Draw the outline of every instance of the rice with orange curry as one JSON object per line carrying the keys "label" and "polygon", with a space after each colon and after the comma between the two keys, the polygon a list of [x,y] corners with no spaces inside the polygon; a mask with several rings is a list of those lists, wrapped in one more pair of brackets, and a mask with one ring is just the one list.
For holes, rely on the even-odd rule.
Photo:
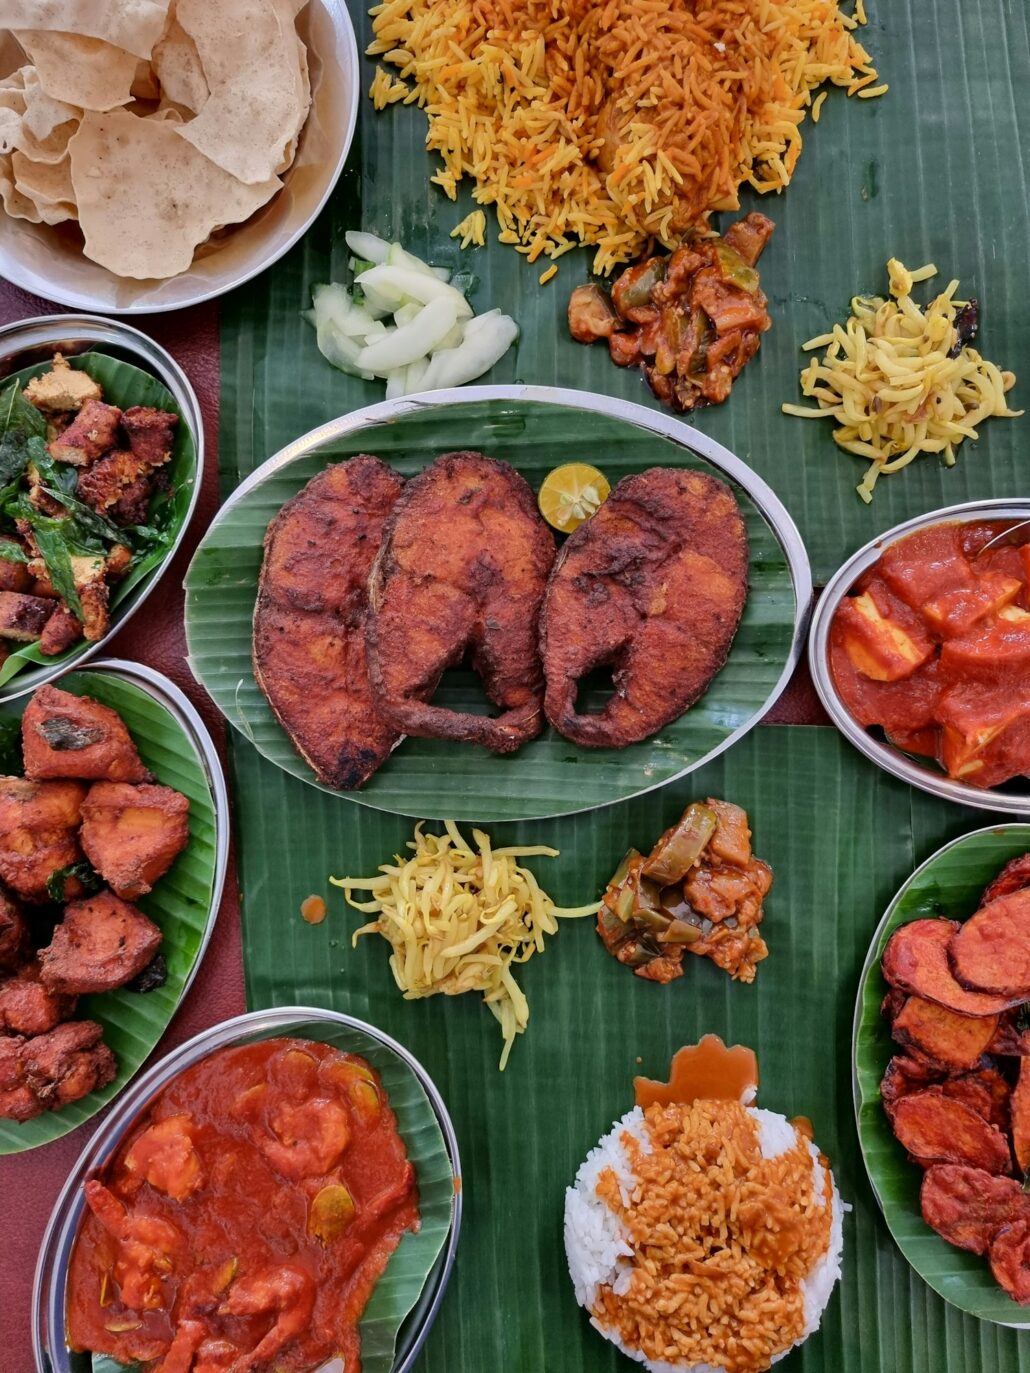
{"label": "rice with orange curry", "polygon": [[769,1367],[817,1328],[840,1272],[843,1209],[829,1167],[802,1129],[780,1115],[737,1102],[708,1100],[633,1109],[590,1152],[566,1194],[565,1245],[576,1295],[600,1333],[654,1373],[756,1373]]}
{"label": "rice with orange curry", "polygon": [[418,103],[430,117],[426,145],[444,161],[432,179],[453,200],[462,179],[471,178],[476,202],[496,207],[502,239],[530,257],[557,257],[580,242],[596,246],[595,271],[604,272],[639,255],[651,239],[673,247],[687,230],[704,227],[713,210],[737,208],[741,184],[765,193],[788,185],[802,147],[800,125],[810,109],[816,121],[823,101],[815,92],[828,81],[866,99],[886,91],[854,30],[865,21],[864,0],[848,15],[837,0],[385,0],[373,8],[375,38],[368,51],[400,72],[378,66],[370,93],[378,110],[397,102]]}

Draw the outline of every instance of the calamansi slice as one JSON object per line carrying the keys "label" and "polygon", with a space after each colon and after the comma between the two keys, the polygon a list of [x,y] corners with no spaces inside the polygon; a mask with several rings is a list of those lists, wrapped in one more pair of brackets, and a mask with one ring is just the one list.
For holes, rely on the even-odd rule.
{"label": "calamansi slice", "polygon": [[546,521],[555,529],[563,533],[571,533],[594,514],[610,492],[610,483],[597,468],[584,463],[569,463],[552,470],[545,479],[538,493],[539,508]]}

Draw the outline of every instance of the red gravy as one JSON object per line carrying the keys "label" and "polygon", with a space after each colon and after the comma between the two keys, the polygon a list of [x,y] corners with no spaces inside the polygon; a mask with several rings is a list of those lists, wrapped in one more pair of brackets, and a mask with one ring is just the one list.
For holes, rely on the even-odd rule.
{"label": "red gravy", "polygon": [[349,1372],[360,1369],[357,1321],[402,1233],[419,1228],[415,1175],[377,1075],[362,1059],[317,1042],[281,1039],[221,1051],[181,1073],[155,1100],[102,1171],[84,1185],[88,1206],[71,1256],[67,1318],[69,1344],[76,1349],[103,1352],[124,1363],[158,1361],[161,1373],[303,1373],[338,1355]]}
{"label": "red gravy", "polygon": [[986,788],[1030,772],[1030,530],[1023,529],[981,553],[989,541],[1012,526],[1013,521],[939,524],[911,535],[888,548],[837,608],[830,631],[830,665],[837,692],[862,726],[880,726],[898,749],[936,759],[950,776]]}

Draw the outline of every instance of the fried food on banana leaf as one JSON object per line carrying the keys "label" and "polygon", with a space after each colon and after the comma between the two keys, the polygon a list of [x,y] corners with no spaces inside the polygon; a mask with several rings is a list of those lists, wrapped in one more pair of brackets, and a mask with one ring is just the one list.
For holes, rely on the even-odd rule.
{"label": "fried food on banana leaf", "polygon": [[1009,1174],[1012,1168],[1012,1158],[1005,1136],[964,1103],[946,1096],[939,1086],[931,1086],[895,1101],[891,1111],[891,1123],[898,1141],[923,1168],[934,1163],[958,1163],[980,1168],[992,1174]]}
{"label": "fried food on banana leaf", "polygon": [[47,684],[37,691],[25,709],[22,719],[22,739],[26,777],[34,779],[57,778],[141,782],[152,780],[124,723],[114,710],[87,696],[77,696]]}
{"label": "fried food on banana leaf", "polygon": [[914,920],[902,926],[892,935],[883,953],[881,964],[884,979],[893,986],[946,1007],[960,1015],[977,1016],[996,1014],[1014,1005],[1013,998],[974,992],[966,989],[955,980],[948,961],[948,950],[952,939],[960,928],[959,922],[933,918]]}
{"label": "fried food on banana leaf", "polygon": [[25,901],[36,904],[48,901],[47,883],[53,873],[80,861],[82,857],[78,834],[86,788],[78,781],[32,781],[24,778],[0,777],[0,880]]}
{"label": "fried food on banana leaf", "polygon": [[94,896],[74,901],[66,907],[62,921],[55,929],[50,945],[40,951],[43,982],[49,987],[65,993],[82,994],[110,991],[127,984],[151,962],[162,941],[162,931],[143,912],[108,891],[101,891]]}
{"label": "fried food on banana leaf", "polygon": [[909,996],[891,1026],[892,1038],[907,1049],[914,1049],[925,1058],[951,1072],[971,1069],[977,1064],[994,1037],[998,1024],[998,1016],[977,1017],[961,1016],[935,1003],[916,996]]}
{"label": "fried food on banana leaf", "polygon": [[995,899],[979,909],[953,936],[948,951],[952,971],[958,983],[970,989],[1024,1001],[1030,998],[1030,889],[1024,888]]}
{"label": "fried food on banana leaf", "polygon": [[324,784],[337,789],[359,788],[385,761],[402,736],[373,700],[366,657],[365,627],[368,616],[368,574],[380,545],[383,526],[404,485],[401,476],[375,456],[360,455],[321,472],[271,520],[266,536],[253,633],[253,662],[256,680],[291,742]]}
{"label": "fried food on banana leaf", "polygon": [[1002,1226],[1024,1218],[1030,1219],[1030,1199],[1016,1180],[993,1175],[982,1169],[965,1165],[944,1164],[931,1166],[925,1173],[921,1186],[920,1201],[923,1218],[947,1243],[976,1254],[986,1254],[994,1237]]}
{"label": "fried food on banana leaf", "polygon": [[189,799],[172,788],[150,784],[133,784],[102,781],[93,783],[82,806],[81,846],[92,865],[117,896],[129,902],[150,891],[189,841]]}

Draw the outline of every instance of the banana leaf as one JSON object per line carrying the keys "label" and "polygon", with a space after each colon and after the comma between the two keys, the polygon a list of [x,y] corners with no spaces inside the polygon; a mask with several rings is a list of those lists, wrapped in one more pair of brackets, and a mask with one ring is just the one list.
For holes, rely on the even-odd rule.
{"label": "banana leaf", "polygon": [[[328,874],[370,875],[411,837],[412,821],[351,806],[334,806],[237,739],[231,742],[248,1002],[252,1006],[318,1004],[364,1017],[405,1043],[423,1062],[447,1101],[462,1149],[464,1221],[454,1276],[416,1373],[505,1368],[520,1373],[623,1373],[632,1366],[600,1338],[575,1302],[562,1248],[562,1196],[589,1148],[632,1103],[632,1075],[665,1076],[673,1050],[709,1031],[757,1049],[761,1076],[759,1104],[778,1112],[809,1115],[847,1203],[843,1276],[818,1333],[776,1367],[787,1373],[981,1373],[1026,1373],[1030,1351],[1014,1332],[963,1315],[927,1286],[891,1241],[862,1166],[850,1095],[852,1015],[859,977],[874,927],[901,880],[942,843],[983,822],[981,816],[918,793],[877,770],[829,728],[761,727],[686,780],[621,805],[561,820],[489,825],[494,844],[547,843],[561,850],[560,858],[527,860],[543,887],[564,905],[595,900],[629,845],[649,846],[694,798],[715,794],[744,805],[750,815],[755,852],[775,870],[763,930],[771,950],[750,987],[732,982],[706,960],[688,957],[684,978],[664,988],[640,979],[606,955],[589,920],[571,921],[517,974],[530,1005],[529,1030],[516,1041],[506,1072],[497,1072],[501,1040],[496,1024],[478,995],[404,1001],[391,978],[386,943],[370,936],[351,949],[351,932],[366,918],[347,908]],[[329,918],[313,928],[300,920],[300,904],[312,892],[328,898]]]}
{"label": "banana leaf", "polygon": [[[835,448],[830,421],[802,421],[780,414],[783,402],[800,402],[801,344],[847,317],[851,296],[885,290],[885,263],[894,255],[913,267],[933,260],[941,271],[935,283],[916,289],[920,301],[956,276],[962,298],[977,297],[984,313],[976,348],[1021,379],[1010,397],[1015,409],[1030,407],[1030,207],[1024,149],[1030,146],[1030,49],[1022,0],[937,0],[931,5],[865,0],[870,24],[858,33],[891,89],[884,98],[864,101],[830,85],[818,125],[802,123],[803,150],[790,187],[783,195],[743,195],[742,210],[761,210],[777,223],[759,267],[774,325],[725,404],[697,412],[691,420],[766,477],[798,523],[819,583],[869,538],[909,517],[953,503],[1022,492],[1028,420],[988,420],[977,443],[965,442],[953,470],[931,456],[880,482],[870,507],[854,492],[867,464]],[[470,271],[476,279],[470,298],[477,313],[498,306],[519,323],[522,338],[482,380],[576,387],[658,407],[637,371],[613,367],[603,343],[587,348],[569,338],[565,312],[571,288],[590,278],[591,251],[572,251],[560,259],[558,276],[541,288],[542,259],[533,264],[499,241],[489,205],[487,247],[462,251],[449,233],[474,206],[467,185],[453,204],[429,179],[440,163],[425,150],[426,115],[400,102],[377,114],[366,95],[376,63],[362,59],[362,111],[347,168],[318,222],[283,260],[225,300],[221,314],[222,384],[220,459],[226,491],[268,457],[318,424],[383,398],[383,386],[342,375],[318,354],[314,332],[301,318],[316,282],[348,279],[345,230],[360,227],[394,239],[433,264]],[[347,0],[362,50],[371,38],[371,23],[362,0]]]}
{"label": "banana leaf", "polygon": [[1030,1328],[1030,1313],[1009,1298],[993,1279],[986,1259],[949,1245],[922,1220],[919,1199],[922,1170],[908,1159],[889,1126],[880,1100],[879,1084],[891,1055],[897,1051],[879,1007],[889,989],[880,971],[880,957],[893,931],[912,920],[937,917],[963,921],[977,909],[981,892],[1007,862],[1030,851],[1030,824],[1010,823],[968,834],[937,852],[902,884],[874,936],[863,973],[856,1008],[854,1047],[854,1095],[859,1134],[866,1167],[889,1228],[903,1254],[928,1284],[957,1309],[982,1319]]}
{"label": "banana leaf", "polygon": [[[208,924],[216,863],[216,819],[211,791],[200,759],[184,731],[168,710],[136,685],[102,671],[84,670],[61,678],[61,690],[89,696],[116,710],[128,727],[144,763],[161,783],[175,788],[190,799],[190,843],[150,894],[135,903],[160,926],[165,936],[161,948],[169,971],[165,984],[144,994],[123,990],[79,998],[75,1018],[97,1020],[104,1028],[104,1038],[118,1059],[118,1073],[112,1084],[73,1103],[24,1123],[0,1120],[0,1155],[17,1153],[58,1139],[91,1118],[120,1092],[146,1059],[170,1021],[199,956]],[[19,721],[29,697],[0,706],[5,767],[11,766],[16,745],[9,723]]]}
{"label": "banana leaf", "polygon": [[[279,766],[317,786],[312,771],[294,750],[256,685],[251,666],[251,630],[265,528],[278,509],[328,462],[372,451],[409,476],[442,452],[471,447],[512,462],[535,488],[560,460],[598,462],[611,481],[656,465],[714,468],[682,446],[615,417],[526,400],[470,402],[426,407],[343,437],[291,463],[279,467],[219,515],[200,546],[187,575],[186,627],[191,669],[233,725]],[[579,749],[550,729],[510,757],[444,741],[407,738],[354,799],[372,808],[433,817],[494,819],[563,814],[615,801],[662,784],[693,767],[760,716],[788,661],[799,607],[785,553],[774,531],[746,490],[735,488],[750,540],[750,592],[743,619],[726,663],[699,702],[653,738],[622,750]],[[458,710],[483,710],[485,699],[471,670],[447,674],[434,700]],[[604,687],[584,692],[588,709],[597,709],[604,698]]]}
{"label": "banana leaf", "polygon": [[[112,586],[110,601],[112,633],[116,629],[160,571],[187,518],[196,477],[197,459],[195,442],[183,414],[168,389],[147,372],[108,354],[91,351],[69,358],[70,365],[86,372],[101,385],[105,401],[123,410],[135,406],[149,406],[179,414],[170,462],[162,470],[168,485],[152,497],[147,519],[148,535],[124,577]],[[36,642],[18,646],[0,666],[0,689],[19,676],[18,689],[27,690],[53,676],[55,667],[66,668],[93,646],[81,640],[59,655],[43,656]],[[15,379],[23,386],[28,380],[50,369],[47,361],[11,374],[0,385],[5,386]]]}

